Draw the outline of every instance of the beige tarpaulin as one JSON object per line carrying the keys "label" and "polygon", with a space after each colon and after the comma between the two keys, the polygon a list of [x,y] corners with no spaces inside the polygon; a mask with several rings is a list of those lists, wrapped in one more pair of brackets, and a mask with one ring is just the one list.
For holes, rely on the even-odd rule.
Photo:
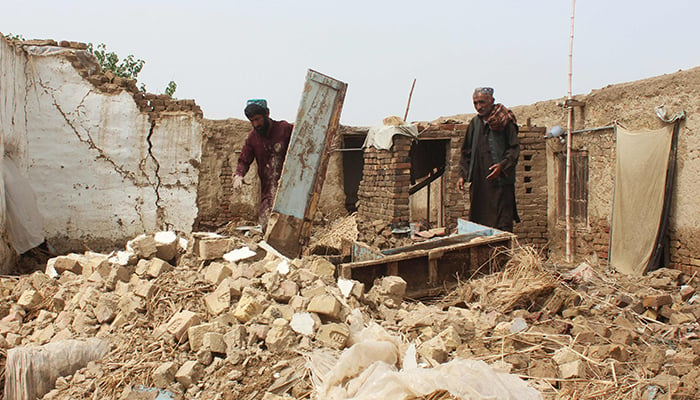
{"label": "beige tarpaulin", "polygon": [[665,182],[672,136],[672,125],[661,129],[649,131],[631,132],[619,127],[617,129],[617,148],[615,189],[613,202],[610,255],[610,265],[620,272],[635,275],[642,275],[645,271],[651,255],[659,228],[663,207]]}

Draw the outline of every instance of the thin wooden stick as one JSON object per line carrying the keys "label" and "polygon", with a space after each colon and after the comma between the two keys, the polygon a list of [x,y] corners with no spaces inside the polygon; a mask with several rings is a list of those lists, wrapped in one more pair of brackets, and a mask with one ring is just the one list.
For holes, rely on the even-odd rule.
{"label": "thin wooden stick", "polygon": [[407,117],[411,101],[413,91],[415,86],[416,80],[414,77],[413,83],[411,87],[407,104],[403,120],[406,122]]}

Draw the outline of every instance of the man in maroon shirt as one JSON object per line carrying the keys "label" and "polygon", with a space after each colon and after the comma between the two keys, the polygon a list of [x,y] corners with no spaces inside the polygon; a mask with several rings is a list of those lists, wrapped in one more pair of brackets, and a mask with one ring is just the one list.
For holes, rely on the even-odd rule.
{"label": "man in maroon shirt", "polygon": [[268,219],[273,203],[293,128],[293,125],[285,121],[276,121],[269,118],[269,109],[264,99],[248,100],[244,113],[250,121],[253,129],[249,132],[240,154],[235,174],[233,178],[233,189],[239,189],[243,183],[243,178],[248,171],[252,161],[256,160],[261,186],[261,198],[258,219],[264,232],[266,230]]}

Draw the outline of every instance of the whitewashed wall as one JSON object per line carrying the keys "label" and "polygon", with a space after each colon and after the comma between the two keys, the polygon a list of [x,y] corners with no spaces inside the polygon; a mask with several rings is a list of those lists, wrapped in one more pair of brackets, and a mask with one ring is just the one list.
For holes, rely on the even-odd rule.
{"label": "whitewashed wall", "polygon": [[80,243],[97,247],[118,243],[142,233],[167,228],[189,233],[197,213],[196,201],[202,130],[199,118],[189,111],[160,112],[153,124],[146,113],[140,111],[131,93],[124,90],[111,94],[101,92],[82,77],[61,53],[74,50],[41,46],[26,46],[20,51],[0,38],[0,56],[3,64],[0,91],[3,136],[6,144],[12,143],[37,195],[39,208],[44,218],[46,236],[60,248]]}

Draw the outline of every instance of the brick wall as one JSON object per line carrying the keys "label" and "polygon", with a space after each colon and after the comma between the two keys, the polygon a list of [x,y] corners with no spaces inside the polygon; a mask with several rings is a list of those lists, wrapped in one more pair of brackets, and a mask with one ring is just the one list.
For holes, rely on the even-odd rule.
{"label": "brick wall", "polygon": [[251,128],[249,121],[235,119],[219,120],[209,120],[203,119],[203,125],[202,156],[199,168],[200,174],[197,203],[198,214],[194,230],[214,230],[223,226],[234,220],[244,220],[257,223],[257,206],[259,202],[259,180],[257,176],[257,167],[254,161],[244,180],[248,183],[240,190],[234,192],[232,185],[232,178],[237,166],[237,160],[246,137]]}
{"label": "brick wall", "polygon": [[542,246],[548,242],[547,227],[547,175],[546,144],[544,139],[545,129],[533,127],[524,126],[520,128],[519,137],[521,145],[521,150],[518,164],[516,168],[516,202],[521,222],[514,225],[514,232],[518,237],[521,243],[527,243]]}
{"label": "brick wall", "polygon": [[358,214],[362,220],[382,220],[388,224],[409,223],[409,195],[408,191],[410,183],[410,158],[409,153],[411,145],[411,139],[404,136],[395,136],[393,147],[389,150],[377,149],[373,147],[364,149],[364,159],[363,176],[358,193]]}
{"label": "brick wall", "polygon": [[[371,220],[384,220],[388,222],[407,222],[409,218],[408,199],[408,190],[410,183],[410,142],[408,138],[396,136],[392,150],[365,149],[364,157],[365,163],[359,196],[359,216]],[[521,152],[517,168],[516,196],[521,222],[515,225],[515,231],[521,242],[543,246],[548,242],[547,227],[547,177],[546,144],[544,140],[545,128],[522,126],[520,130]],[[451,230],[456,227],[458,218],[468,219],[469,209],[469,194],[459,191],[456,184],[459,178],[459,160],[467,124],[446,124],[418,126],[421,139],[450,139],[449,154],[446,158],[445,193],[445,217],[447,229]]]}

